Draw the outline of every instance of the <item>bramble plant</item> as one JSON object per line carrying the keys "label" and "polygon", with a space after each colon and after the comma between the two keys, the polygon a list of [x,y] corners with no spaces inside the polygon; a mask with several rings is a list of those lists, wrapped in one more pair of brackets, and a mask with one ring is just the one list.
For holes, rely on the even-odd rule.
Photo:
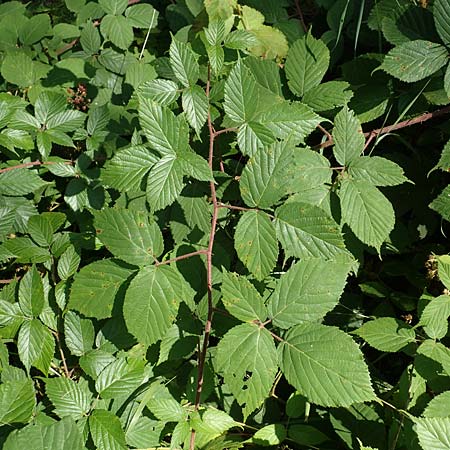
{"label": "bramble plant", "polygon": [[0,5],[0,266],[0,447],[6,450],[234,449],[271,447],[281,449],[430,450],[450,449],[450,355],[448,325],[450,313],[450,259],[447,239],[450,217],[450,149],[448,115],[450,111],[450,0],[419,1],[405,0],[175,0],[51,0],[24,4],[15,0]]}

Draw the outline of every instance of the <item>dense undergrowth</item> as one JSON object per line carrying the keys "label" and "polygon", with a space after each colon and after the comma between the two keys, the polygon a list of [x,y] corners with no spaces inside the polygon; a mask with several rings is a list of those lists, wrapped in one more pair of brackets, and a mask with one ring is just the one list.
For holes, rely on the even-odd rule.
{"label": "dense undergrowth", "polygon": [[240,448],[394,450],[450,450],[450,354],[448,328],[450,312],[450,261],[448,240],[450,213],[450,125],[450,1],[335,0],[49,0],[41,2],[8,2],[0,4],[0,447],[6,450],[236,449]]}

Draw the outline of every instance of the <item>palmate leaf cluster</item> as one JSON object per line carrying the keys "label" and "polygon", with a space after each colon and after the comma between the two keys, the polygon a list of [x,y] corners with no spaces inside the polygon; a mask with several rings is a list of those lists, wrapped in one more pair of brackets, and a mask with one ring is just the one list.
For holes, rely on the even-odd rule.
{"label": "palmate leaf cluster", "polygon": [[[450,257],[446,254],[450,203],[446,175],[450,166],[449,128],[444,119],[450,100],[449,1],[289,1],[185,0],[181,1],[67,0],[51,2],[6,2],[0,5],[0,284],[0,447],[5,449],[114,450],[162,448],[185,449],[283,448],[436,450],[450,448],[449,379]],[[429,128],[416,125],[430,119]]]}

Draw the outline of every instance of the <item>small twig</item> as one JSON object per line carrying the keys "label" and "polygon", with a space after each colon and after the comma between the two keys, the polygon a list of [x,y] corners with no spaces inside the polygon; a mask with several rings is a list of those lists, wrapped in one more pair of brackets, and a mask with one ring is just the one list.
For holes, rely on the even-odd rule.
{"label": "small twig", "polygon": [[56,331],[52,331],[56,339],[61,357],[65,374],[67,378],[70,378],[71,374],[68,368],[63,350],[61,344],[59,336],[59,333]]}
{"label": "small twig", "polygon": [[36,161],[24,163],[9,167],[2,169],[0,169],[0,174],[6,172],[17,169],[25,168],[34,166],[47,165],[61,164],[61,163],[69,165],[75,164],[71,161],[58,162],[54,161],[50,161],[42,162],[38,160],[36,160]]}
{"label": "small twig", "polygon": [[213,134],[214,138],[220,135],[225,133],[234,132],[238,130],[236,127],[229,127],[231,128],[226,128],[218,131],[214,131]]}
{"label": "small twig", "polygon": [[333,139],[331,134],[322,126],[319,124],[318,123],[317,128],[328,138],[326,139],[331,140]]}
{"label": "small twig", "polygon": [[[430,120],[431,119],[450,113],[450,106],[448,106],[443,108],[429,113],[425,113],[417,117],[400,122],[399,123],[376,129],[364,133],[364,135],[368,140],[370,142],[376,136],[389,133],[393,131],[407,127]],[[328,147],[334,144],[332,137],[320,145],[314,146],[315,149],[324,148]],[[366,142],[366,146],[368,145]]]}
{"label": "small twig", "polygon": [[297,15],[298,15],[303,29],[306,34],[308,30],[308,29],[304,20],[304,17],[301,9],[299,0],[295,0],[295,5],[297,13]]}
{"label": "small twig", "polygon": [[226,204],[219,202],[218,205],[219,208],[224,208],[232,210],[245,211],[260,211],[259,209],[253,208],[249,208],[231,205]]}
{"label": "small twig", "polygon": [[268,330],[269,332],[272,336],[273,337],[278,341],[281,342],[285,342],[284,339],[283,339],[277,335],[273,332],[269,330]]}
{"label": "small twig", "polygon": [[189,253],[163,261],[154,263],[157,266],[166,265],[175,262],[189,258],[195,256],[203,254],[207,254],[207,250],[200,250],[193,252]]}
{"label": "small twig", "polygon": [[[139,56],[139,60],[141,60],[143,56],[148,40],[151,30],[153,27],[153,23],[156,12],[156,10],[153,10],[151,21],[147,31],[145,39]],[[138,1],[140,0],[136,0]]]}
{"label": "small twig", "polygon": [[0,284],[8,284],[14,281],[16,279],[2,279],[4,280],[0,280]]}

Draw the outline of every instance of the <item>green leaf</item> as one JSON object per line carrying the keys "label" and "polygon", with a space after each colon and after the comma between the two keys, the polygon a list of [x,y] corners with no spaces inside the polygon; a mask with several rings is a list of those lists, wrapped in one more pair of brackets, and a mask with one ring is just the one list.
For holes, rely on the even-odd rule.
{"label": "green leaf", "polygon": [[125,434],[122,428],[119,418],[113,413],[109,411],[101,409],[95,409],[89,417],[89,427],[94,443],[99,450],[126,450]]}
{"label": "green leaf", "polygon": [[245,155],[254,156],[258,151],[263,150],[264,147],[271,144],[275,139],[271,131],[265,126],[256,122],[251,122],[247,123],[244,123],[239,129],[237,136],[237,141],[241,152]]}
{"label": "green leaf", "polygon": [[88,384],[85,380],[81,379],[77,382],[71,379],[63,377],[48,378],[45,383],[46,385],[46,393],[55,408],[54,412],[61,418],[67,417],[71,417],[74,419],[78,419],[86,415],[89,411],[92,398],[92,395],[89,389]]}
{"label": "green leaf", "polygon": [[45,262],[50,260],[51,256],[48,250],[37,246],[29,239],[24,237],[22,238],[16,238],[6,241],[3,245],[3,249],[8,252],[8,258],[15,257],[17,262],[36,263]]}
{"label": "green leaf", "polygon": [[219,19],[225,20],[229,18],[233,15],[233,11],[237,6],[237,0],[204,0],[204,4],[210,20]]}
{"label": "green leaf", "polygon": [[347,407],[353,404],[374,400],[376,397],[371,385],[368,368],[364,362],[363,356],[356,343],[344,332],[336,328],[312,323],[308,324],[304,323],[291,328],[278,348],[280,365],[282,370],[288,381],[292,385],[311,402],[322,406]]}
{"label": "green leaf", "polygon": [[21,53],[7,53],[3,60],[1,67],[1,74],[5,80],[22,88],[30,87],[36,82],[39,77],[35,63],[27,54],[19,52]]}
{"label": "green leaf", "polygon": [[196,442],[200,448],[206,448],[206,445],[214,439],[222,434],[227,430],[239,424],[229,415],[226,412],[211,408],[209,408],[201,414],[195,415],[190,419],[191,426],[196,432],[197,438]]}
{"label": "green leaf", "polygon": [[379,250],[383,242],[387,239],[395,224],[395,215],[391,204],[381,192],[371,184],[366,181],[344,179],[342,182],[339,195],[341,201],[342,217],[343,222],[347,223],[358,238],[367,245],[372,246]]}
{"label": "green leaf", "polygon": [[258,95],[258,86],[252,74],[242,61],[238,60],[225,83],[224,100],[224,108],[225,112],[232,121],[239,124],[254,119],[258,111],[258,104],[259,100]]}
{"label": "green leaf", "polygon": [[52,361],[55,349],[55,344],[54,339],[49,329],[42,324],[37,318],[23,323],[19,331],[17,344],[19,356],[28,373],[32,365],[47,375]]}
{"label": "green leaf", "polygon": [[161,232],[156,222],[151,220],[147,213],[139,211],[111,208],[106,208],[96,213],[94,222],[96,229],[98,239],[104,244],[113,255],[131,264],[140,266],[154,263],[156,259],[162,252],[164,248],[163,239]]}
{"label": "green leaf", "polygon": [[194,86],[199,77],[199,67],[196,56],[192,50],[190,44],[185,43],[173,38],[169,50],[170,64],[174,73],[177,78],[185,87]]}
{"label": "green leaf", "polygon": [[276,215],[275,226],[278,237],[286,253],[286,257],[293,256],[301,258],[316,257],[321,257],[325,259],[332,259],[336,254],[341,254],[346,252],[343,238],[338,225],[327,213],[318,207],[304,203],[295,202],[290,202],[279,207],[276,211]]}
{"label": "green leaf", "polygon": [[446,0],[436,0],[433,5],[433,13],[436,29],[444,44],[447,46],[450,44],[450,25],[449,27],[450,19],[450,3]]}
{"label": "green leaf", "polygon": [[39,14],[32,17],[20,28],[19,33],[19,38],[23,45],[29,45],[34,44],[39,41],[44,37],[49,34],[51,34],[51,23],[49,15],[45,14]]}
{"label": "green leaf", "polygon": [[357,159],[361,154],[363,152],[365,140],[361,130],[361,126],[357,118],[355,117],[353,112],[346,107],[345,107],[336,115],[334,124],[333,135],[334,143],[333,152],[336,159],[341,165],[346,165]]}
{"label": "green leaf", "polygon": [[278,245],[274,227],[269,217],[266,213],[259,211],[246,211],[241,217],[236,227],[235,236],[235,248],[239,258],[253,275],[259,280],[261,280],[268,275],[275,265],[278,255]]}
{"label": "green leaf", "polygon": [[36,215],[31,217],[28,221],[28,231],[31,236],[36,243],[41,246],[46,247],[50,246],[53,236],[53,229],[49,220],[46,216],[40,215]]}
{"label": "green leaf", "polygon": [[116,260],[106,260],[96,261],[84,267],[75,275],[71,290],[69,302],[69,308],[75,310],[88,317],[94,317],[98,319],[103,319],[112,316],[114,306],[116,302],[119,303],[123,294],[121,287],[133,273],[133,270]]}
{"label": "green leaf", "polygon": [[18,380],[3,381],[0,385],[0,423],[5,425],[9,424],[26,423],[30,420],[36,403],[33,382],[30,378],[26,378]]}
{"label": "green leaf", "polygon": [[100,34],[97,26],[96,28],[92,22],[87,22],[82,30],[80,34],[80,43],[83,51],[89,55],[99,54],[98,53],[101,47],[101,41]]}
{"label": "green leaf", "polygon": [[384,114],[389,104],[391,93],[390,87],[380,83],[381,84],[373,84],[360,86],[356,91],[354,96],[349,103],[349,107],[354,111],[361,123],[366,123],[376,119]]}
{"label": "green leaf", "polygon": [[278,368],[274,343],[270,333],[265,329],[254,324],[246,323],[237,326],[228,331],[219,343],[217,349],[216,361],[218,370],[223,373],[224,380],[239,404],[243,406],[244,420],[257,408],[261,405],[271,389]]}
{"label": "green leaf", "polygon": [[264,447],[269,446],[273,446],[281,444],[285,440],[287,436],[286,429],[283,424],[270,424],[258,430],[252,437],[249,441],[254,444]]}
{"label": "green leaf", "polygon": [[176,101],[179,95],[180,90],[177,84],[171,80],[158,79],[154,80],[148,81],[140,85],[137,91],[139,96],[145,99],[151,100],[158,103],[162,106],[167,106],[171,104]]}
{"label": "green leaf", "polygon": [[270,147],[256,153],[247,163],[242,173],[240,181],[240,189],[243,200],[248,206],[253,207],[267,208],[271,206],[287,193],[286,184],[289,178],[293,162],[293,148],[289,143],[282,142],[274,144]]}
{"label": "green leaf", "polygon": [[[450,168],[450,141],[447,141],[442,151],[439,161],[433,169],[439,168],[445,172],[449,170]],[[448,70],[449,74],[450,76],[450,70]]]}
{"label": "green leaf", "polygon": [[222,301],[228,312],[240,320],[246,322],[252,322],[256,320],[263,323],[267,317],[267,310],[264,304],[264,301],[253,285],[245,278],[234,273],[224,272],[223,274],[221,291],[222,293]]}
{"label": "green leaf", "polygon": [[125,16],[127,17],[127,21],[135,28],[140,28],[151,29],[157,26],[159,13],[149,4],[138,4],[127,8],[125,12]]}
{"label": "green leaf", "polygon": [[202,157],[194,152],[189,150],[181,153],[179,159],[182,165],[183,171],[185,173],[189,176],[197,180],[202,181],[212,181],[214,180],[212,172],[209,166],[207,161]]}
{"label": "green leaf", "polygon": [[110,353],[101,349],[96,349],[88,352],[79,359],[80,366],[86,373],[89,376],[93,379],[96,380],[102,371],[109,365],[117,359]]}
{"label": "green leaf", "polygon": [[[180,301],[184,300],[184,291],[183,286],[185,282],[176,270],[166,265],[160,266],[151,266],[141,269],[132,281],[126,292],[123,311],[128,330],[143,344],[150,345],[161,339],[170,327],[175,319]],[[146,295],[142,296],[144,290]]]}
{"label": "green leaf", "polygon": [[446,295],[442,295],[433,299],[425,306],[420,317],[420,323],[423,327],[426,334],[433,339],[441,339],[446,336],[448,329],[448,318],[450,315],[450,296]]}
{"label": "green leaf", "polygon": [[101,32],[106,39],[111,41],[115,45],[119,48],[125,50],[132,44],[134,37],[133,29],[131,24],[124,16],[120,15],[109,15],[109,14],[101,19],[100,28]]}
{"label": "green leaf", "polygon": [[183,188],[183,167],[181,161],[170,155],[167,155],[158,161],[151,169],[147,182],[147,188],[146,193],[148,202],[153,211],[163,209],[175,201]]}
{"label": "green leaf", "polygon": [[425,450],[445,450],[450,448],[450,418],[418,418],[414,420],[415,423],[414,428],[418,436],[421,447]]}
{"label": "green leaf", "polygon": [[319,112],[324,111],[331,110],[337,107],[341,107],[349,102],[353,95],[353,93],[350,89],[349,83],[342,81],[330,81],[328,82],[322,83],[315,87],[308,90],[302,99],[302,102],[311,107],[315,111]]}
{"label": "green leaf", "polygon": [[258,40],[254,34],[250,32],[243,30],[238,29],[231,32],[226,38],[224,43],[225,47],[238,50],[244,50],[250,47],[254,46],[258,44]]}
{"label": "green leaf", "polygon": [[183,110],[186,114],[187,119],[192,128],[199,134],[201,129],[207,120],[208,108],[208,100],[204,91],[200,86],[194,86],[183,91],[182,98],[182,102]]}
{"label": "green leaf", "polygon": [[[430,360],[439,364],[439,372],[446,374],[447,376],[450,375],[450,349],[449,349],[441,343],[429,339],[422,342],[422,344],[418,347],[417,351],[417,355],[426,357],[425,361],[427,365],[430,365]],[[416,366],[417,364],[417,358],[416,360]]]}
{"label": "green leaf", "polygon": [[410,343],[415,342],[415,333],[413,329],[403,322],[392,317],[382,317],[367,322],[354,333],[360,336],[373,347],[384,352],[395,352],[399,351],[405,347]]}
{"label": "green leaf", "polygon": [[164,422],[178,422],[186,420],[186,413],[182,406],[174,398],[167,388],[158,382],[151,385],[148,391],[149,396],[149,400],[146,405],[157,419]]}
{"label": "green leaf", "polygon": [[57,269],[58,275],[62,280],[66,280],[76,273],[77,270],[81,261],[81,257],[73,245],[70,245],[64,252],[61,256],[58,262]]}
{"label": "green leaf", "polygon": [[421,80],[433,74],[447,64],[448,60],[448,51],[444,46],[431,42],[423,40],[414,40],[400,45],[391,50],[385,57],[383,63],[380,68],[389,74],[405,82],[413,82]]}
{"label": "green leaf", "polygon": [[158,151],[162,155],[175,155],[179,152],[187,147],[188,135],[188,129],[181,126],[179,121],[172,111],[167,108],[162,106],[155,102],[141,97],[139,109],[139,117],[141,125],[151,147]]}
{"label": "green leaf", "polygon": [[211,222],[211,213],[209,209],[209,205],[204,196],[198,189],[196,185],[189,185],[183,190],[183,194],[177,199],[182,209],[187,223],[192,229],[196,226],[205,233],[209,233]]}
{"label": "green leaf", "polygon": [[108,14],[116,15],[120,15],[124,12],[128,5],[128,1],[126,0],[99,0],[99,2],[98,2],[104,11]]}
{"label": "green leaf", "polygon": [[450,391],[445,391],[433,398],[431,400],[428,404],[423,412],[423,416],[428,418],[439,417],[450,417],[450,412],[449,408],[450,400]]}
{"label": "green leaf", "polygon": [[345,262],[341,259],[334,261],[325,261],[321,259],[316,258],[312,259],[303,259],[295,264],[285,273],[281,277],[277,283],[276,287],[269,300],[268,306],[269,314],[276,326],[286,329],[300,323],[320,320],[337,305],[346,283],[347,275],[351,267],[350,262]]}
{"label": "green leaf", "polygon": [[78,425],[70,417],[57,422],[53,421],[49,423],[44,421],[45,425],[39,421],[35,424],[31,424],[19,430],[14,431],[8,435],[4,448],[6,450],[19,450],[28,447],[32,442],[33,450],[47,450],[51,449],[66,450],[84,450],[83,438]]}
{"label": "green leaf", "polygon": [[101,178],[107,185],[120,191],[127,191],[131,192],[139,190],[144,177],[158,160],[158,157],[143,145],[134,145],[125,149],[118,151],[110,161],[108,161],[101,173]]}
{"label": "green leaf", "polygon": [[81,318],[75,313],[69,310],[64,316],[64,335],[66,344],[72,354],[76,356],[81,356],[91,350],[94,344],[95,332],[93,324],[90,320]]}
{"label": "green leaf", "polygon": [[36,171],[25,168],[20,168],[0,173],[0,195],[19,196],[26,195],[44,187],[49,184],[49,183],[40,178]]}
{"label": "green leaf", "polygon": [[142,366],[134,368],[129,365],[125,359],[118,359],[105,367],[100,373],[95,384],[96,391],[100,394],[102,398],[107,399],[122,397],[127,397],[141,385],[145,380],[144,368]]}
{"label": "green leaf", "polygon": [[435,198],[429,206],[433,210],[440,214],[445,220],[450,221],[450,185],[443,190],[439,196]]}
{"label": "green leaf", "polygon": [[[290,426],[288,430],[288,437],[298,444],[305,446],[316,446],[321,444],[329,440],[328,436],[323,433],[316,428],[309,425],[301,424],[295,424]],[[364,448],[359,449],[364,450]]]}
{"label": "green leaf", "polygon": [[437,257],[438,267],[438,274],[439,278],[448,290],[450,286],[450,255],[442,255]]}
{"label": "green leaf", "polygon": [[382,157],[375,156],[371,157],[366,156],[362,156],[352,161],[349,166],[349,174],[355,179],[368,181],[377,186],[394,186],[409,181],[404,175],[403,169],[394,162]]}
{"label": "green leaf", "polygon": [[285,65],[285,69],[289,87],[294,94],[301,97],[309,90],[319,85],[328,68],[330,57],[330,53],[327,47],[323,41],[315,39],[309,32],[303,36],[294,43],[290,48],[288,52]]}
{"label": "green leaf", "polygon": [[30,317],[38,317],[44,308],[45,302],[43,282],[39,273],[37,270],[35,265],[33,265],[24,276],[20,282],[19,289],[19,301],[20,307],[24,314]]}

